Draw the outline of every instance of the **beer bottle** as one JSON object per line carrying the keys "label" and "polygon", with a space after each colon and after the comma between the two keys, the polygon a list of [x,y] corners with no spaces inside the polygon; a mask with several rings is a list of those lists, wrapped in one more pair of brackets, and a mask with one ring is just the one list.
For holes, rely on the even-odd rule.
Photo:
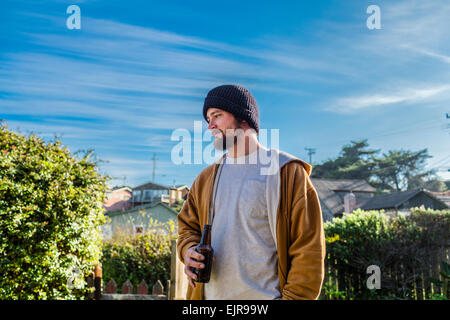
{"label": "beer bottle", "polygon": [[211,225],[205,224],[203,231],[201,241],[197,247],[195,247],[195,251],[199,253],[204,256],[204,260],[198,262],[204,263],[205,268],[192,268],[194,273],[197,275],[197,279],[194,281],[205,283],[209,282],[210,278],[212,262],[213,254],[214,252],[211,246]]}

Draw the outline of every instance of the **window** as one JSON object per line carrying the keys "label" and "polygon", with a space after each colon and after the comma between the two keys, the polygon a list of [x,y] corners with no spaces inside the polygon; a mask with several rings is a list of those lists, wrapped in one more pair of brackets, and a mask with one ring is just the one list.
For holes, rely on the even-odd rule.
{"label": "window", "polygon": [[143,200],[146,201],[152,200],[151,199],[151,190],[145,190],[144,192],[144,196]]}
{"label": "window", "polygon": [[140,201],[141,199],[141,191],[139,190],[135,191],[133,191],[133,200],[136,201]]}

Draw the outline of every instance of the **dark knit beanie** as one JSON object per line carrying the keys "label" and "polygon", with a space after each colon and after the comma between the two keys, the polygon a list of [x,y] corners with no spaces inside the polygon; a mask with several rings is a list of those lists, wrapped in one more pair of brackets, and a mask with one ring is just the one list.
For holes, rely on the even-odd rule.
{"label": "dark knit beanie", "polygon": [[229,112],[239,119],[246,120],[250,127],[252,127],[259,134],[259,110],[255,98],[248,90],[241,86],[237,85],[223,85],[210,90],[204,102],[203,113],[205,120],[207,120],[207,110],[210,108],[217,108]]}

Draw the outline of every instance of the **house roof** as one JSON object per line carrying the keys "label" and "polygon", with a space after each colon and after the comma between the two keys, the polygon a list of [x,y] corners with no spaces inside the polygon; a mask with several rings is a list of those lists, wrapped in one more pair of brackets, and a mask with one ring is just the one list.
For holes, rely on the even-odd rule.
{"label": "house roof", "polygon": [[169,210],[170,211],[175,215],[177,216],[178,214],[178,212],[166,204],[160,201],[152,203],[136,206],[126,211],[117,210],[115,211],[106,212],[105,215],[112,216],[114,216],[122,214],[126,214],[130,212],[142,209],[152,208],[156,206],[162,206]]}
{"label": "house roof", "polygon": [[177,185],[170,187],[170,189],[175,190],[181,190],[185,188],[188,190],[189,190],[189,187],[186,185]]}
{"label": "house roof", "polygon": [[123,190],[131,191],[131,188],[127,186],[123,186],[125,187],[113,187],[111,190],[111,192],[115,192]]}
{"label": "house roof", "polygon": [[362,206],[361,205],[361,209],[366,210],[371,210],[387,208],[396,208],[422,191],[420,190],[410,190],[412,191],[399,192],[383,195],[373,197]]}
{"label": "house roof", "polygon": [[121,187],[123,188],[111,189],[109,190],[105,193],[109,196],[114,194],[125,193],[130,193],[131,195],[132,190],[128,187]]}
{"label": "house roof", "polygon": [[416,190],[406,191],[402,192],[398,192],[385,195],[376,196],[367,201],[364,205],[361,206],[361,209],[366,210],[389,209],[393,208],[396,209],[402,204],[407,201],[419,194],[424,192],[428,196],[432,198],[436,201],[441,203],[447,206],[444,202],[438,199],[432,194],[422,189],[418,189]]}
{"label": "house roof", "polygon": [[429,192],[433,195],[438,199],[445,203],[450,209],[450,190],[447,191],[443,192]]}
{"label": "house roof", "polygon": [[312,183],[318,194],[322,207],[323,218],[325,221],[333,219],[336,214],[341,214],[344,210],[344,206],[343,197],[336,192],[351,192],[355,193],[357,202],[364,201],[366,200],[358,198],[358,193],[375,193],[376,189],[374,188],[364,180],[360,179],[327,179],[311,178]]}
{"label": "house roof", "polygon": [[358,192],[364,192],[373,193],[377,190],[369,184],[363,179],[327,179],[311,178],[311,180],[315,186],[319,186],[321,188],[336,191],[351,192],[349,191]]}
{"label": "house roof", "polygon": [[135,190],[168,190],[169,188],[169,187],[151,182],[149,182],[138,186],[132,189]]}

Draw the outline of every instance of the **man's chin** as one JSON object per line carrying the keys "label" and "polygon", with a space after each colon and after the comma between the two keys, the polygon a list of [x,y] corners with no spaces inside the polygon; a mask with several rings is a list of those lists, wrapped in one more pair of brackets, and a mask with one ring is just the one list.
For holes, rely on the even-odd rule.
{"label": "man's chin", "polygon": [[213,142],[214,148],[221,151],[226,149],[225,140],[222,138],[215,138]]}
{"label": "man's chin", "polygon": [[236,137],[234,136],[230,136],[232,137],[225,137],[227,138],[222,137],[218,138],[215,138],[213,144],[215,148],[215,149],[220,150],[220,151],[229,149],[234,146],[234,145],[236,142]]}

